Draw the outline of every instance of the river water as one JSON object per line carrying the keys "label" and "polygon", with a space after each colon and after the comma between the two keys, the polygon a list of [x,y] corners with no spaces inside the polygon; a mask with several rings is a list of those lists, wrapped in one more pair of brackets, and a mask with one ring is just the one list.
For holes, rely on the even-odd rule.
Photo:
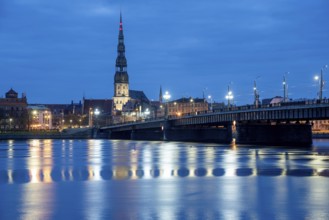
{"label": "river water", "polygon": [[30,140],[28,141],[0,141],[0,219],[161,219],[165,220],[174,219],[329,219],[329,140],[314,140],[314,147],[305,149],[253,146],[225,145],[193,143],[103,140]]}

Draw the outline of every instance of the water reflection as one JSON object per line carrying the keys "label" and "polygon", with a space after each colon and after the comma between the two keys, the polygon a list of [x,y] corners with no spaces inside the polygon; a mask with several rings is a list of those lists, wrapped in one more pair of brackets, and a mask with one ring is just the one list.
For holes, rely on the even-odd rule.
{"label": "water reflection", "polygon": [[[47,168],[43,169],[36,169],[30,170],[24,169],[20,170],[8,171],[0,170],[0,183],[5,183],[9,184],[13,183],[17,184],[28,183],[46,183],[66,181],[97,181],[102,180],[104,181],[111,180],[140,179],[159,178],[174,178],[181,177],[179,178],[196,177],[223,177],[228,172],[232,172],[232,169],[226,170],[223,168],[214,168],[210,170],[203,168],[190,169],[185,167],[180,168],[176,170],[172,170],[170,169],[166,170],[155,167],[145,170],[141,167],[137,169],[132,169],[128,167],[120,166],[122,167],[102,167],[101,170],[97,169],[92,169],[92,167],[84,167],[73,169],[59,169],[55,168],[51,170]],[[233,171],[233,175],[229,175],[236,177],[259,176],[300,176],[309,177],[314,176],[329,177],[329,169],[295,169],[287,170],[279,168],[262,168],[258,169],[248,168],[238,168]]]}
{"label": "water reflection", "polygon": [[[328,155],[319,155],[313,152],[284,152],[271,149],[250,149],[234,150],[212,147],[208,147],[180,146],[174,150],[178,146],[173,143],[167,143],[160,146],[143,145],[143,143],[135,142],[112,141],[113,148],[108,147],[109,142],[104,140],[89,140],[84,143],[87,147],[73,146],[78,142],[70,141],[62,141],[60,149],[58,140],[55,145],[52,140],[30,140],[24,148],[20,143],[16,149],[13,141],[9,141],[7,147],[7,170],[0,170],[0,183],[46,183],[66,181],[88,181],[111,180],[164,178],[220,177],[225,176],[239,177],[258,176],[315,176],[328,177],[329,168]],[[22,160],[18,158],[27,158]]]}
{"label": "water reflection", "polygon": [[[14,212],[3,212],[11,206],[15,207],[22,219],[63,219],[64,211],[72,214],[72,218],[82,219],[87,218],[103,219],[101,218],[142,219],[152,218],[161,219],[251,219],[263,219],[267,217],[266,213],[276,211],[275,218],[287,219],[295,217],[293,213],[306,218],[315,218],[329,213],[321,213],[321,208],[329,206],[329,191],[327,184],[329,173],[329,153],[322,147],[320,151],[313,149],[307,150],[270,148],[236,147],[214,145],[155,142],[145,142],[94,140],[32,140],[27,142],[19,141],[0,142],[0,190],[3,198],[13,200],[7,204],[1,201],[0,210],[0,219],[11,219],[17,217]],[[301,207],[288,208],[288,204],[298,200]],[[73,210],[84,210],[78,215]],[[65,208],[72,205],[73,209]],[[258,210],[264,210],[260,214]]]}

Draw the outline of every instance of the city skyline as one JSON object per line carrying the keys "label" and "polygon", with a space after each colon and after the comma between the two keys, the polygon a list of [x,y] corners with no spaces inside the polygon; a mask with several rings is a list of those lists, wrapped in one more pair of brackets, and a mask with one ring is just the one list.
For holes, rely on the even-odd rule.
{"label": "city skyline", "polygon": [[[261,99],[283,95],[282,81],[284,74],[289,85],[288,94],[290,98],[316,98],[318,85],[313,78],[325,64],[329,64],[329,27],[325,24],[329,17],[326,11],[329,3],[323,0],[315,2],[306,2],[290,1],[289,5],[283,1],[242,1],[238,3],[220,2],[213,0],[206,3],[197,1],[161,2],[146,0],[135,2],[98,1],[94,2],[86,0],[76,1],[7,0],[0,2],[0,70],[2,77],[0,88],[1,95],[11,88],[20,93],[26,92],[29,103],[63,103],[81,100],[84,94],[87,98],[113,98],[113,90],[120,7],[122,11],[125,34],[126,53],[131,89],[142,90],[152,100],[158,100],[160,86],[171,93],[174,100],[183,97],[199,97],[211,95],[216,102],[224,102],[228,84],[233,91],[235,104],[251,104],[253,100],[253,84],[256,79]],[[329,79],[329,71],[325,70],[324,75],[325,81]],[[329,97],[329,91],[324,91],[323,97]]]}

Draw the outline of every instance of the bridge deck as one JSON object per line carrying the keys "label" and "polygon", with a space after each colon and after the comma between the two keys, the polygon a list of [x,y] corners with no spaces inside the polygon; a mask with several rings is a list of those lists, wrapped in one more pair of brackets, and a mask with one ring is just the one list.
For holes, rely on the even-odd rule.
{"label": "bridge deck", "polygon": [[[269,106],[257,108],[253,106],[247,106],[235,107],[228,109],[224,109],[220,111],[200,113],[196,115],[191,115],[180,117],[170,117],[167,122],[169,122],[173,127],[198,125],[221,125],[234,122],[233,121],[241,122],[246,121],[285,121],[305,121],[329,119],[329,103],[312,103],[310,104],[306,103],[298,105],[288,105],[288,102],[287,105]],[[103,127],[100,129],[107,130],[119,131],[137,129],[143,129],[162,128],[165,122],[164,118],[152,120],[140,121]]]}

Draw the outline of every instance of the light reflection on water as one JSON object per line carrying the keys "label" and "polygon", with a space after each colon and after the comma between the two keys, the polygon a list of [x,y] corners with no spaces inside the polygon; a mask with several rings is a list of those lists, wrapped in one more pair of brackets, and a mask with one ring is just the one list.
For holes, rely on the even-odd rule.
{"label": "light reflection on water", "polygon": [[28,141],[0,141],[0,219],[107,219],[111,218],[122,219],[260,219],[318,218],[329,219],[329,190],[328,186],[329,168],[329,141],[323,140],[315,141],[315,148],[309,149],[265,148],[250,146],[237,146],[188,143],[94,140],[32,140]]}

